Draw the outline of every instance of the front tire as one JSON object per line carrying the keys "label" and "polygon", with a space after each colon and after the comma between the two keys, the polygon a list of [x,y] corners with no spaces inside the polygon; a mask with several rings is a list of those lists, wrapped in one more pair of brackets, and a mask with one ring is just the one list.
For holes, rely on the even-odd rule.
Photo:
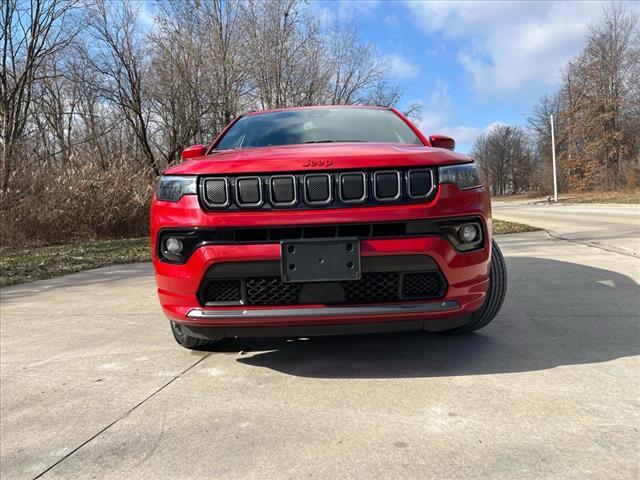
{"label": "front tire", "polygon": [[479,310],[473,313],[470,320],[466,325],[442,332],[450,334],[467,334],[483,328],[493,320],[501,309],[507,290],[507,275],[505,261],[500,249],[495,240],[492,240],[492,251],[489,278],[489,286],[484,304]]}
{"label": "front tire", "polygon": [[170,324],[172,333],[177,343],[183,347],[192,350],[201,350],[213,347],[215,345],[215,341],[191,336],[185,334],[181,328],[179,323],[171,321]]}

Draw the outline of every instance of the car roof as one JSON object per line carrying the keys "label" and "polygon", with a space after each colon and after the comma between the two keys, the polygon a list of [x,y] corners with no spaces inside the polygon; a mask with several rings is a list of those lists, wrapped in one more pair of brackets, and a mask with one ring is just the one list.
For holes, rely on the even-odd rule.
{"label": "car roof", "polygon": [[311,109],[327,109],[331,108],[358,109],[368,109],[387,110],[391,110],[391,107],[368,105],[314,105],[310,106],[305,106],[289,107],[272,109],[262,110],[255,111],[247,113],[246,116],[261,115],[261,114],[278,112]]}

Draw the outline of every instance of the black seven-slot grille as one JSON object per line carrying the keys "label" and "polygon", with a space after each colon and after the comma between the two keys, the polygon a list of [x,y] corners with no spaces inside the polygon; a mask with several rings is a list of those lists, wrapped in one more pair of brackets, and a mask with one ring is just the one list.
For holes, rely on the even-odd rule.
{"label": "black seven-slot grille", "polygon": [[200,178],[200,196],[203,206],[208,210],[247,208],[304,208],[383,204],[397,202],[413,202],[428,200],[435,191],[435,182],[432,169],[422,168],[418,169],[400,169],[359,172],[337,172],[323,173],[226,176],[208,176]]}
{"label": "black seven-slot grille", "polygon": [[381,272],[363,273],[361,280],[351,281],[311,283],[286,283],[276,276],[262,276],[234,279],[209,279],[204,282],[199,295],[203,305],[239,304],[257,306],[312,304],[316,303],[327,304],[335,304],[376,303],[403,300],[434,299],[443,297],[447,286],[439,271],[429,271],[427,272]]}

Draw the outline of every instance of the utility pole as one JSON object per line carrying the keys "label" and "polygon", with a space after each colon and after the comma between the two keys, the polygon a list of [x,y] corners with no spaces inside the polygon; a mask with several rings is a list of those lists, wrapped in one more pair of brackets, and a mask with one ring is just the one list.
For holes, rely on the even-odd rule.
{"label": "utility pole", "polygon": [[554,129],[554,121],[552,113],[549,117],[550,121],[551,130],[552,152],[553,181],[554,203],[558,203],[557,175],[556,158],[555,140]]}

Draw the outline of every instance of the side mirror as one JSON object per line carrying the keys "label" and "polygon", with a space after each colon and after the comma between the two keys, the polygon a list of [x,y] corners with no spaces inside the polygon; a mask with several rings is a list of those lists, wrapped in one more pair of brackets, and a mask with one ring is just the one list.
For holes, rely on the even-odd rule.
{"label": "side mirror", "polygon": [[181,157],[183,160],[186,159],[200,157],[205,155],[207,147],[204,145],[199,144],[185,148],[182,152]]}
{"label": "side mirror", "polygon": [[455,148],[455,140],[450,137],[442,135],[436,135],[438,134],[429,136],[429,141],[433,147],[439,148],[443,148],[448,149],[453,151]]}

